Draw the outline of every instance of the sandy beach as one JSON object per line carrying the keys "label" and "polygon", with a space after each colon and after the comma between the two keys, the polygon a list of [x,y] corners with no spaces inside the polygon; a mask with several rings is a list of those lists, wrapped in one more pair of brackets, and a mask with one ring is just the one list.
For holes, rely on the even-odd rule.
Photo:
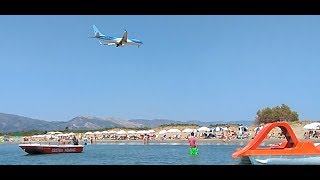
{"label": "sandy beach", "polygon": [[[249,134],[249,137],[243,139],[239,139],[235,136],[239,129],[239,126],[230,126],[228,127],[233,134],[230,138],[226,139],[220,137],[224,134],[223,131],[219,132],[214,132],[215,135],[218,135],[216,137],[204,138],[203,133],[205,132],[197,132],[198,144],[233,144],[235,143],[246,144],[251,140],[252,140],[255,134],[254,130],[256,126],[249,126],[246,133]],[[163,130],[176,129],[183,130],[188,128],[192,129],[196,129],[200,127],[194,126],[166,126],[166,127],[153,128],[154,131],[149,139],[149,143],[188,143],[187,136],[191,133],[182,133],[184,132],[176,133],[167,133],[166,139],[162,137],[165,135],[158,133]],[[102,134],[98,135],[91,134],[88,136],[84,134],[77,134],[76,132],[75,136],[79,139],[79,143],[82,144],[84,143],[84,139],[87,139],[87,144],[91,144],[90,141],[91,137],[93,140],[93,144],[106,143],[143,143],[142,136],[144,135],[135,135],[139,138],[130,139],[128,138],[129,134],[125,134],[125,138],[111,138]],[[304,141],[310,140],[314,142],[320,142],[320,138],[316,138],[312,137],[309,139],[305,139],[304,134],[309,131],[302,127],[310,122],[309,121],[299,121],[301,122],[289,123],[294,132],[296,136],[299,140]],[[269,137],[264,140],[263,143],[271,144],[274,143],[279,143],[285,141],[284,136],[281,136],[281,132],[280,128],[275,128],[269,132]],[[27,137],[29,138],[28,142],[23,139],[25,138],[15,139],[10,143],[37,143],[37,142],[54,144],[58,143],[57,139],[50,140],[39,138],[41,139]],[[122,130],[118,128],[112,130],[116,131]],[[126,129],[127,133],[130,130]],[[70,142],[69,140],[65,142]]]}

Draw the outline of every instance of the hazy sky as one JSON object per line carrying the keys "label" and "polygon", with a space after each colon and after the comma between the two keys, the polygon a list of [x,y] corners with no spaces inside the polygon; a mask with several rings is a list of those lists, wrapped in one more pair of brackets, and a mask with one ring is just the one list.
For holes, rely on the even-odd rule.
{"label": "hazy sky", "polygon": [[[37,15],[35,16],[0,16],[1,27],[0,32],[0,112],[30,117],[50,121],[67,121],[77,116],[113,117],[127,119],[143,118],[148,119],[164,118],[177,120],[224,121],[253,120],[259,109],[278,106],[285,104],[298,113],[300,119],[320,120],[320,16],[163,16],[108,16],[45,16]],[[130,37],[142,40],[145,44],[139,48],[135,46],[118,47],[100,45],[96,39],[87,38],[94,35],[92,27],[94,23],[103,34],[121,37],[126,28]]]}

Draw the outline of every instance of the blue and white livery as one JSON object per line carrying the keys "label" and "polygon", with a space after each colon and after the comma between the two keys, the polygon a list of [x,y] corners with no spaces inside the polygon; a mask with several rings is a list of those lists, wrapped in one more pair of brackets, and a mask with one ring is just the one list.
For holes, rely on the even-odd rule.
{"label": "blue and white livery", "polygon": [[137,39],[128,38],[128,34],[127,31],[125,31],[122,38],[114,37],[105,35],[99,31],[97,27],[94,24],[93,26],[94,34],[95,36],[91,38],[95,38],[98,39],[100,44],[103,45],[107,45],[111,46],[114,45],[117,47],[121,46],[122,47],[126,45],[134,45],[139,47],[144,44],[143,43],[143,42]]}

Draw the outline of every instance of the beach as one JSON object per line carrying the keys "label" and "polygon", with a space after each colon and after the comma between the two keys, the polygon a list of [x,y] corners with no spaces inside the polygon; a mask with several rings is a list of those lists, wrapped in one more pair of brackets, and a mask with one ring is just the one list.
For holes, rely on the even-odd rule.
{"label": "beach", "polygon": [[[86,133],[76,133],[49,135],[36,135],[27,137],[15,138],[10,138],[10,142],[27,143],[36,143],[36,142],[57,144],[55,143],[70,143],[71,137],[75,136],[79,141],[80,145],[85,143],[90,144],[92,139],[92,144],[103,143],[136,143],[143,142],[143,137],[148,133],[148,143],[187,143],[187,137],[191,134],[187,132],[183,132],[183,130],[190,129],[199,129],[199,126],[179,126],[169,126],[150,129],[149,132],[145,130],[144,133],[137,133],[140,132],[128,129],[123,130],[118,128],[112,129],[105,133],[97,131],[89,131]],[[239,126],[234,125],[228,127],[227,133],[225,130],[217,132],[211,132],[199,131],[195,133],[199,144],[222,143],[239,143],[246,144],[253,139],[256,133],[255,128],[258,126],[249,126],[245,133],[247,135],[243,138],[238,138],[239,130]],[[305,139],[305,133],[310,131],[302,127],[309,122],[307,121],[300,121],[302,122],[290,123],[290,126],[298,139],[302,141],[309,140],[316,142],[320,142],[320,138],[310,137],[309,139]],[[285,140],[281,132],[280,128],[276,127],[270,131],[264,142],[269,143],[279,143]],[[175,129],[179,131],[171,133],[170,130]],[[116,133],[121,131],[124,133],[118,134]],[[167,133],[160,133],[164,131]]]}

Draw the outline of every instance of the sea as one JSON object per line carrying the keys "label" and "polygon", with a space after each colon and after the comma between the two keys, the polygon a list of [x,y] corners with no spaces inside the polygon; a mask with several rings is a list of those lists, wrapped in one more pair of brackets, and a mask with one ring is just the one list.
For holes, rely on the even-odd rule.
{"label": "sea", "polygon": [[234,151],[238,148],[243,147],[247,144],[239,143],[198,143],[199,153],[197,156],[189,156],[189,148],[187,143],[171,143],[173,142],[165,143],[150,143],[145,145],[141,142],[136,142],[114,143],[106,142],[108,143],[97,143],[85,145],[84,149],[82,153],[70,153],[52,154],[30,155],[25,152],[19,147],[17,143],[0,143],[0,165],[236,165],[240,164],[240,159],[233,159],[231,156]]}

